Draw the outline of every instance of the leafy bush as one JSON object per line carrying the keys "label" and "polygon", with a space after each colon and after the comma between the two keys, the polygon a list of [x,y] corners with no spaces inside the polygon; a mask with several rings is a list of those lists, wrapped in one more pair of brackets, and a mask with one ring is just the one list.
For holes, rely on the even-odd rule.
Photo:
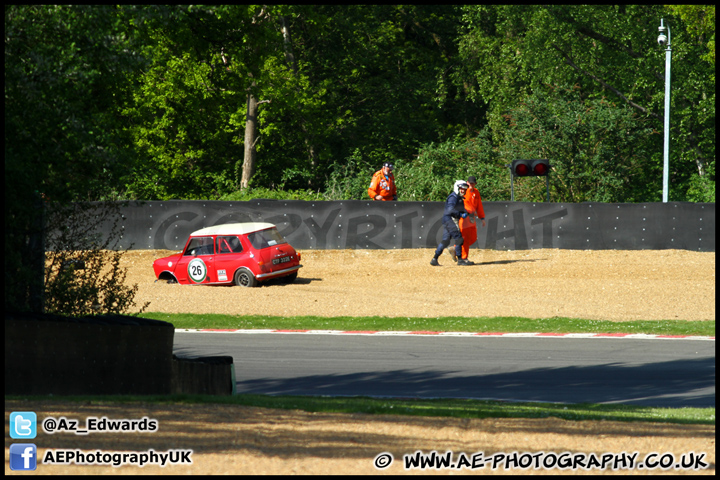
{"label": "leafy bush", "polygon": [[[121,256],[125,252],[113,250],[120,238],[119,203],[77,203],[66,205],[51,205],[48,210],[47,221],[44,304],[44,312],[72,316],[115,313],[120,314],[127,313],[135,304],[134,299],[138,288],[137,284],[126,286],[125,282],[127,270],[120,267]],[[111,224],[110,235],[103,239],[101,226]],[[150,303],[146,303],[137,313],[141,313]]]}
{"label": "leafy bush", "polygon": [[714,166],[714,161],[712,164],[712,172],[706,172],[706,174],[702,176],[694,176],[690,179],[687,194],[687,201],[694,202],[698,202],[715,203],[715,189]]}
{"label": "leafy bush", "polygon": [[262,187],[252,187],[246,189],[238,190],[220,197],[219,200],[224,201],[247,201],[255,199],[301,200],[308,201],[313,200],[322,200],[322,194],[309,190],[290,190],[286,191],[282,190],[270,189]]}
{"label": "leafy bush", "polygon": [[367,192],[374,172],[380,169],[380,166],[372,166],[368,160],[364,158],[359,149],[356,149],[353,154],[342,162],[336,162],[329,168],[330,174],[326,184],[326,188],[323,195],[325,200],[370,200]]}
{"label": "leafy bush", "polygon": [[509,172],[495,156],[488,131],[484,130],[481,134],[473,138],[459,138],[440,144],[430,144],[421,149],[418,158],[411,162],[397,162],[396,180],[398,184],[398,199],[408,201],[444,201],[451,191],[456,180],[466,179],[470,176],[475,176],[478,182],[477,187],[484,201],[496,201],[509,199]]}

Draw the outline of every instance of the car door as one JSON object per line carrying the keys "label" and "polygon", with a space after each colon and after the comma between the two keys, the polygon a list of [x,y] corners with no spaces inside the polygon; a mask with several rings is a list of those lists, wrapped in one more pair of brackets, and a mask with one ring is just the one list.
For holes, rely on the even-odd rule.
{"label": "car door", "polygon": [[213,283],[217,282],[217,276],[214,263],[215,261],[214,244],[213,237],[208,236],[206,237],[195,237],[191,238],[182,256],[179,261],[175,271],[179,283],[194,284]]}
{"label": "car door", "polygon": [[239,238],[235,235],[227,235],[223,236],[219,235],[216,239],[215,252],[216,250],[215,265],[218,282],[232,282],[234,278],[234,274],[238,267],[243,266],[247,266],[247,253],[243,247]]}

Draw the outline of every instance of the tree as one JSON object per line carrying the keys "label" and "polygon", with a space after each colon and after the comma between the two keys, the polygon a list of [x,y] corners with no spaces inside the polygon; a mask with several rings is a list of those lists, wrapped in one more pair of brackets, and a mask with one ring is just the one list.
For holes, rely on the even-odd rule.
{"label": "tree", "polygon": [[[691,175],[689,181],[685,182],[687,186],[687,201],[715,202],[715,160],[714,156],[715,138],[714,132],[701,130],[706,125],[714,127],[715,107],[715,94],[714,90],[715,78],[715,5],[680,5],[678,6],[667,6],[668,11],[682,20],[685,25],[688,36],[687,41],[695,47],[692,51],[711,66],[710,72],[698,72],[690,71],[688,76],[695,88],[695,96],[691,103],[695,108],[683,110],[681,122],[696,125],[679,140],[688,143],[691,148],[690,152],[683,152],[683,157],[695,162],[698,170],[698,176]],[[706,86],[711,83],[713,87],[711,93]],[[702,53],[705,48],[707,53]]]}
{"label": "tree", "polygon": [[[557,202],[638,202],[654,194],[652,186],[660,174],[659,166],[646,163],[648,144],[643,140],[652,133],[652,128],[629,107],[603,99],[582,99],[576,91],[559,91],[548,93],[536,93],[526,98],[522,104],[510,110],[504,119],[507,124],[498,155],[507,160],[541,158],[549,159],[551,164],[550,184],[551,200]],[[545,197],[545,182],[532,181],[515,181],[516,198],[528,201],[542,201]]]}
{"label": "tree", "polygon": [[457,125],[450,125],[441,109],[442,102],[454,102],[454,91],[446,89],[437,94],[438,79],[447,74],[454,51],[453,39],[458,25],[455,6],[382,6],[323,7],[320,11],[325,20],[320,30],[299,24],[297,37],[304,48],[295,50],[296,59],[305,62],[304,72],[312,86],[324,92],[322,101],[325,106],[320,118],[326,149],[318,154],[320,170],[332,170],[358,151],[365,164],[362,168],[377,169],[382,162],[412,157],[424,142],[443,140],[457,133]]}
{"label": "tree", "polygon": [[[172,6],[11,6],[6,9],[6,180],[6,196],[27,195],[7,221],[24,223],[23,205],[31,205],[33,189],[56,201],[64,199],[93,200],[120,197],[139,199],[214,199],[252,188],[264,194],[274,189],[350,192],[358,187],[338,184],[337,171],[351,171],[362,177],[388,160],[418,175],[428,166],[419,157],[468,146],[476,140],[494,150],[483,156],[488,172],[509,159],[498,158],[516,148],[507,117],[525,118],[521,107],[543,97],[559,100],[558,111],[577,102],[598,113],[631,109],[638,130],[654,127],[636,146],[646,154],[644,171],[655,171],[662,160],[664,55],[655,42],[659,17],[673,26],[673,64],[671,194],[673,200],[710,200],[714,198],[714,6],[511,5],[433,6],[361,5],[339,6],[279,5]],[[642,200],[658,200],[661,185],[647,178],[652,188]],[[549,105],[525,113],[553,112]],[[603,121],[600,115],[588,115],[584,121]]]}
{"label": "tree", "polygon": [[715,62],[715,5],[670,5],[665,8],[674,15],[680,18],[686,26],[687,33],[693,41],[705,46],[708,52],[700,58],[708,62],[714,66]]}
{"label": "tree", "polygon": [[5,248],[14,254],[5,256],[5,291],[6,309],[41,311],[40,293],[43,265],[43,203],[49,201],[64,203],[74,200],[94,200],[112,197],[127,160],[132,156],[121,128],[121,120],[114,107],[124,87],[125,73],[142,61],[135,54],[132,39],[125,34],[114,7],[13,5],[5,8]]}
{"label": "tree", "polygon": [[153,64],[134,75],[137,86],[132,91],[132,98],[121,111],[128,120],[127,130],[138,152],[137,159],[130,164],[128,183],[130,196],[143,199],[160,199],[177,198],[202,199],[235,186],[234,172],[237,158],[242,155],[238,137],[238,128],[228,125],[230,118],[237,113],[238,94],[217,87],[213,80],[222,75],[220,65],[210,62],[200,63],[190,53],[172,54],[181,47],[166,38],[158,35],[144,53],[152,60]]}
{"label": "tree", "polygon": [[[333,164],[341,163],[358,148],[373,167],[385,160],[412,156],[423,141],[440,139],[467,127],[448,124],[435,93],[437,78],[446,74],[454,50],[452,38],[457,27],[456,7],[338,6],[283,6],[261,7],[228,6],[220,7],[165,7],[159,20],[143,27],[147,33],[147,56],[153,55],[153,66],[136,77],[143,91],[126,111],[132,119],[131,131],[144,154],[132,182],[133,194],[158,198],[213,196],[230,183],[229,166],[193,157],[192,163],[183,159],[189,135],[178,137],[173,128],[185,132],[204,124],[210,127],[202,132],[192,150],[197,152],[217,139],[226,149],[206,148],[215,153],[215,159],[239,158],[239,144],[243,149],[242,161],[235,164],[236,187],[323,188]],[[450,83],[442,90],[444,104],[459,103]],[[166,83],[171,65],[183,65],[183,74]],[[171,182],[172,178],[182,178],[187,187],[188,195]],[[165,89],[164,84],[179,85],[183,94]],[[219,132],[236,132],[237,141],[230,141]],[[178,102],[186,106],[179,112],[169,110]],[[161,183],[153,171],[171,179]],[[146,113],[148,105],[161,106]]]}
{"label": "tree", "polygon": [[142,91],[124,111],[134,123],[130,130],[143,152],[143,161],[136,162],[132,190],[135,195],[156,198],[208,198],[234,188],[246,187],[256,168],[256,149],[258,138],[259,105],[266,102],[259,97],[263,94],[263,64],[280,37],[269,24],[270,8],[261,6],[175,6],[171,7],[147,7],[153,19],[141,26],[145,40],[145,54],[152,59],[152,65],[146,70],[138,72],[135,79]]}
{"label": "tree", "polygon": [[[661,6],[584,6],[564,5],[552,6],[525,5],[521,6],[469,6],[464,9],[464,21],[468,29],[460,40],[460,50],[466,69],[456,80],[472,81],[471,95],[476,101],[491,104],[489,123],[498,139],[504,137],[504,116],[531,95],[542,92],[551,95],[554,89],[576,88],[582,99],[613,98],[638,112],[637,121],[649,120],[658,134],[647,136],[641,149],[651,155],[647,160],[647,168],[652,169],[661,162],[664,88],[662,53],[655,42],[660,17],[669,15]],[[711,164],[714,173],[714,75],[710,66],[693,60],[703,56],[707,48],[703,43],[687,41],[681,19],[672,19],[678,26],[672,31],[674,44],[672,126],[675,147],[672,154],[671,199],[685,201],[690,177],[697,174],[704,175],[703,165]],[[643,200],[659,199],[660,184],[656,190]]]}

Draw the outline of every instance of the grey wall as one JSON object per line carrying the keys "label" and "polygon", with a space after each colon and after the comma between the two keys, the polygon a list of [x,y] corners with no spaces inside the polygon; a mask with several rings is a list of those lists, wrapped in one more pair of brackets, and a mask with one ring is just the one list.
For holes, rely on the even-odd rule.
{"label": "grey wall", "polygon": [[[224,223],[261,221],[273,223],[296,249],[365,249],[436,248],[442,234],[441,218],[443,202],[301,201],[255,200],[245,202],[198,201],[165,201],[132,203],[121,209],[124,216],[122,239],[118,248],[179,250],[183,248],[189,234],[201,228]],[[715,203],[675,203],[614,204],[592,203],[571,204],[515,202],[484,202],[487,228],[479,227],[476,247],[485,249],[518,250],[541,248],[580,249],[682,249],[698,251],[715,251]]]}

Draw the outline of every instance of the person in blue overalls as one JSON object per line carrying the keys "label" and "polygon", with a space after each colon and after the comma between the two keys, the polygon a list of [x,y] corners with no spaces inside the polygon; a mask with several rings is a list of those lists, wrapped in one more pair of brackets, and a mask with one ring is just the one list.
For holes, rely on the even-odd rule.
{"label": "person in blue overalls", "polygon": [[455,240],[455,254],[452,259],[457,259],[457,265],[471,265],[468,261],[461,258],[461,247],[463,243],[463,239],[457,223],[460,218],[466,218],[468,214],[464,206],[464,196],[468,188],[468,183],[460,183],[457,188],[458,192],[453,191],[447,198],[442,218],[443,230],[443,234],[442,239],[435,252],[434,256],[430,262],[432,266],[439,266],[438,259],[444,250],[450,245],[451,238]]}

